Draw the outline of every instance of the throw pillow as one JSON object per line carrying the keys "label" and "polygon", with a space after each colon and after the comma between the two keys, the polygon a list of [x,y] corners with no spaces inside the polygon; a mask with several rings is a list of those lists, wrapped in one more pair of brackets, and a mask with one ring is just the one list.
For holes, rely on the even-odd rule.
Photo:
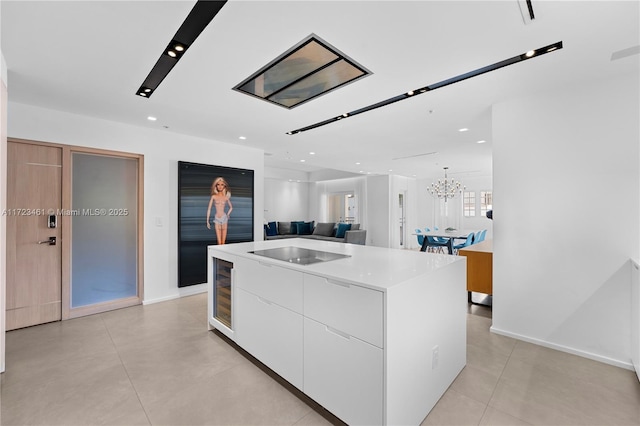
{"label": "throw pillow", "polygon": [[318,223],[315,228],[312,235],[328,236],[328,237],[332,235],[334,226],[334,223]]}
{"label": "throw pillow", "polygon": [[310,235],[312,231],[311,226],[312,225],[308,222],[306,223],[298,224],[297,226],[299,236],[300,235]]}
{"label": "throw pillow", "polygon": [[351,229],[351,224],[341,223],[339,223],[338,226],[336,233],[336,238],[345,238],[345,235],[346,231]]}
{"label": "throw pillow", "polygon": [[299,225],[304,223],[304,221],[292,221],[291,224],[291,229],[290,233],[293,234],[299,234],[298,227]]}
{"label": "throw pillow", "polygon": [[292,233],[291,232],[291,223],[289,222],[277,222],[277,224],[278,234],[283,235]]}
{"label": "throw pillow", "polygon": [[266,235],[269,236],[274,236],[278,234],[277,225],[275,221],[273,222],[267,222],[269,223],[265,226],[266,228]]}

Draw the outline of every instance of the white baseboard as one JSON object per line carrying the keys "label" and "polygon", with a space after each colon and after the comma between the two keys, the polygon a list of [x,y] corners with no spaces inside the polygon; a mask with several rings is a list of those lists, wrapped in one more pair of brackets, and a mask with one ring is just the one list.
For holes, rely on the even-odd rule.
{"label": "white baseboard", "polygon": [[631,362],[625,362],[607,357],[565,346],[556,344],[538,339],[498,329],[492,326],[490,329],[491,332],[497,334],[523,341],[541,346],[593,360],[629,370],[634,371],[634,368]]}
{"label": "white baseboard", "polygon": [[194,295],[204,293],[208,291],[207,282],[202,284],[194,285],[186,287],[181,288],[177,288],[177,292],[171,295],[159,298],[151,299],[146,299],[143,301],[143,305],[146,305],[163,302],[180,298]]}

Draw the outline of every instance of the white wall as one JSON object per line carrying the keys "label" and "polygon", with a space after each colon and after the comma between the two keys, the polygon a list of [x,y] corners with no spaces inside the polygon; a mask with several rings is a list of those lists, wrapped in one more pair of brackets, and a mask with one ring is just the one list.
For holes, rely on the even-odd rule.
{"label": "white wall", "polygon": [[270,178],[265,178],[264,193],[264,218],[267,222],[274,221],[310,221],[316,219],[309,214],[309,197],[310,183],[302,181],[301,182]]}
{"label": "white wall", "polygon": [[[183,161],[249,169],[253,169],[255,182],[254,233],[257,239],[262,239],[263,231],[264,160],[263,151],[220,142],[191,137],[170,132],[128,125],[10,102],[8,108],[8,137],[137,153],[144,154],[144,302],[149,303],[164,300],[199,291],[206,291],[206,284],[177,289],[177,161]],[[163,226],[156,226],[159,220]]]}
{"label": "white wall", "polygon": [[[7,69],[4,57],[0,51],[0,145],[0,211],[6,210],[6,179],[4,178],[7,174],[7,78]],[[5,371],[5,331],[6,299],[6,216],[1,214],[0,219],[0,373]]]}
{"label": "white wall", "polygon": [[367,240],[366,244],[381,247],[390,247],[391,238],[390,227],[391,214],[389,202],[391,193],[390,180],[390,176],[384,175],[379,176],[371,176],[367,178],[367,200],[366,204],[368,224],[367,225]]}
{"label": "white wall", "polygon": [[587,87],[575,87],[496,105],[493,112],[494,268],[493,331],[624,367],[630,368],[630,275],[629,258],[638,259],[640,249],[639,232],[639,139],[639,83],[637,74],[619,77],[616,81],[595,82]]}

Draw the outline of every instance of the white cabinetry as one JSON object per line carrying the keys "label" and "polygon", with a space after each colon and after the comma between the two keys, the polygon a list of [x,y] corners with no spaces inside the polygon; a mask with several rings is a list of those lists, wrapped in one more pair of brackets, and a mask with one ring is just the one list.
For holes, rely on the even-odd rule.
{"label": "white cabinetry", "polygon": [[242,347],[262,362],[299,389],[303,390],[303,359],[302,352],[303,320],[302,316],[266,299],[239,288],[235,291],[236,303],[236,310],[245,314],[237,316],[236,325],[236,343]]}
{"label": "white cabinetry", "polygon": [[[420,424],[466,363],[466,259],[462,257],[439,255],[411,251],[296,239],[284,241],[266,241],[209,247],[210,257],[228,258],[235,264],[232,283],[233,329],[229,335],[236,343],[332,413],[350,425],[373,425]],[[256,256],[251,251],[292,246],[343,254],[349,257],[310,265],[302,265]],[[220,327],[210,316],[210,326]]]}
{"label": "white cabinetry", "polygon": [[382,292],[343,282],[338,280],[305,274],[304,279],[304,316],[310,318],[368,342],[380,348],[383,348],[383,296]]}
{"label": "white cabinetry", "polygon": [[303,327],[302,308],[303,274],[298,272],[245,259],[241,259],[234,264],[236,289],[234,295],[236,301],[235,330],[235,342],[299,389],[303,390]]}

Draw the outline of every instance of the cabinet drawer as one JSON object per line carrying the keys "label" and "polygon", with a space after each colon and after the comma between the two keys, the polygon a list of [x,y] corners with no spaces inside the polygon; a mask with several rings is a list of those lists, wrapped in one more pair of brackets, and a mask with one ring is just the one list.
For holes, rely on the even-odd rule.
{"label": "cabinet drawer", "polygon": [[303,274],[300,272],[251,260],[242,259],[236,262],[234,270],[235,278],[235,285],[263,298],[299,313],[302,313],[303,293]]}
{"label": "cabinet drawer", "polygon": [[303,321],[302,316],[238,288],[235,293],[237,311],[235,331],[236,335],[236,343],[293,385],[302,390],[303,376]]}
{"label": "cabinet drawer", "polygon": [[383,350],[348,335],[342,335],[324,325],[304,317],[304,392],[313,399],[349,425],[380,425],[383,421]]}
{"label": "cabinet drawer", "polygon": [[383,348],[383,293],[378,291],[338,281],[330,280],[310,274],[304,274],[304,316],[312,319],[370,343],[378,347]]}

